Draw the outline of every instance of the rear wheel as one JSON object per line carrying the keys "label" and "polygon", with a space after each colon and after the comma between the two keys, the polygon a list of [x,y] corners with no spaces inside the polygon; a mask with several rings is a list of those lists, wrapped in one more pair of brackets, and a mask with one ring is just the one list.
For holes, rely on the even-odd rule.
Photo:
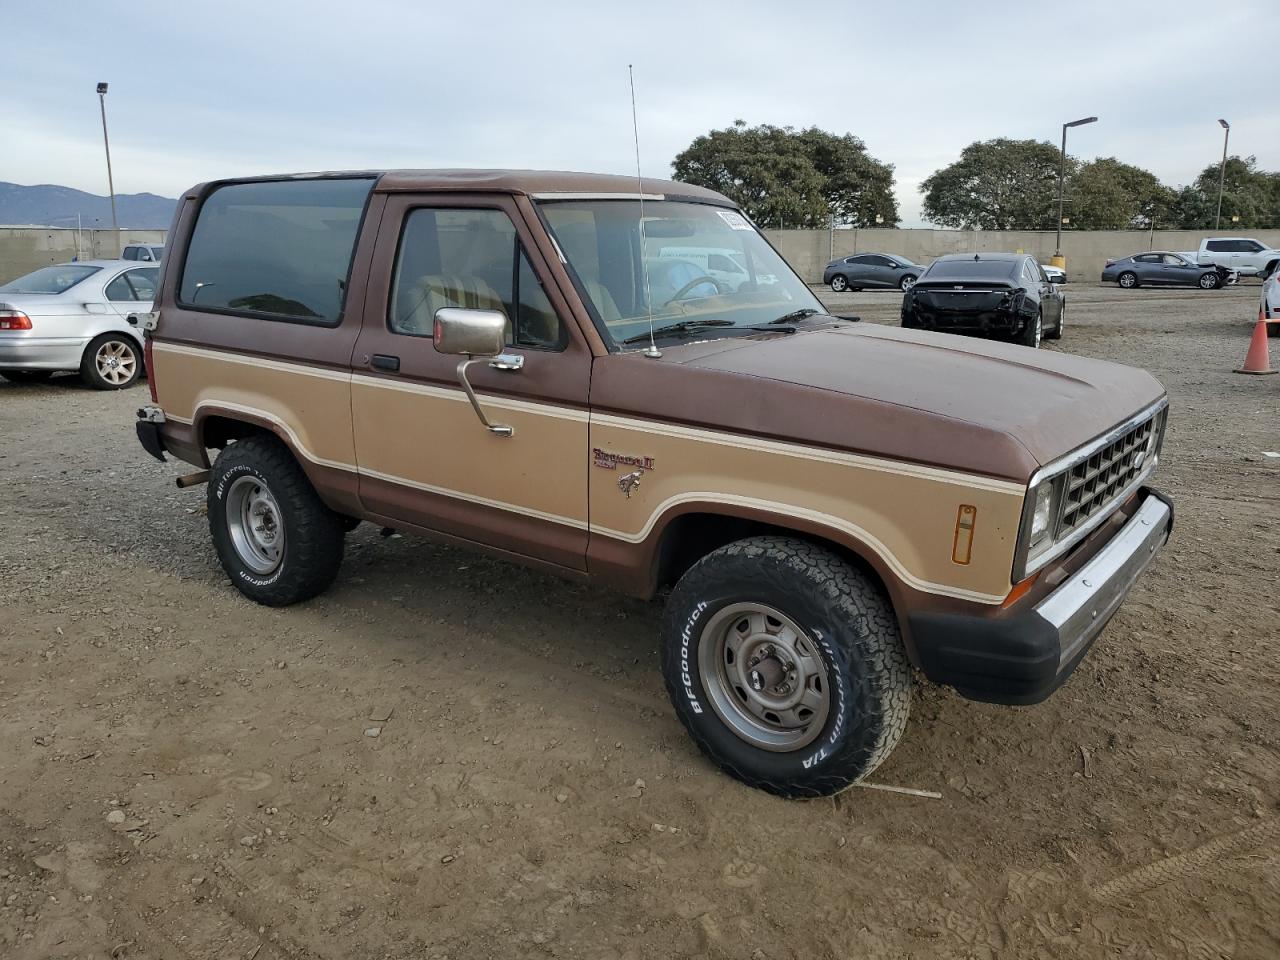
{"label": "rear wheel", "polygon": [[275,437],[257,436],[231,443],[219,455],[212,470],[207,496],[209,529],[222,566],[236,587],[248,598],[268,606],[284,606],[314,597],[329,587],[335,579],[342,560],[344,541],[344,518],[324,505],[290,451]]}
{"label": "rear wheel", "polygon": [[698,746],[724,771],[750,785],[787,797],[820,796],[838,792],[873,771],[893,749],[906,727],[911,689],[911,672],[889,601],[865,576],[837,556],[809,542],[783,537],[758,537],[731,544],[708,555],[687,571],[669,597],[663,621],[662,666],[668,692],[680,719]]}
{"label": "rear wheel", "polygon": [[1039,310],[1033,320],[1027,322],[1022,331],[1015,339],[1016,342],[1029,347],[1038,348],[1043,338],[1043,313]]}
{"label": "rear wheel", "polygon": [[830,284],[832,291],[838,293],[847,291],[849,287],[848,280],[844,275],[836,274],[831,279]]}
{"label": "rear wheel", "polygon": [[1198,284],[1201,289],[1210,290],[1218,288],[1220,284],[1220,279],[1216,271],[1212,272],[1207,272],[1201,275],[1199,279]]}
{"label": "rear wheel", "polygon": [[1053,330],[1044,334],[1045,339],[1057,340],[1061,339],[1065,322],[1065,313],[1066,305],[1065,301],[1062,303],[1058,321]]}
{"label": "rear wheel", "polygon": [[142,370],[141,350],[130,336],[122,333],[108,333],[100,336],[91,341],[84,351],[80,369],[82,379],[91,388],[103,390],[116,390],[131,386],[136,382]]}
{"label": "rear wheel", "polygon": [[1117,277],[1117,282],[1120,287],[1127,289],[1131,289],[1138,286],[1138,280],[1136,274],[1131,271],[1124,271]]}
{"label": "rear wheel", "polygon": [[17,384],[28,384],[44,382],[52,376],[53,371],[43,370],[8,370],[0,374],[6,379]]}

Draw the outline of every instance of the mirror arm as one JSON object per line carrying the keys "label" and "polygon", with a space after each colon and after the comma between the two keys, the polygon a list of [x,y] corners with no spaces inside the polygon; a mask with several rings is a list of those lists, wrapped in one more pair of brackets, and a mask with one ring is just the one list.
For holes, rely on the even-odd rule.
{"label": "mirror arm", "polygon": [[514,433],[514,428],[508,425],[490,423],[486,417],[480,405],[466,374],[466,370],[471,363],[475,362],[477,358],[468,357],[459,362],[457,369],[457,376],[476,414],[482,423],[491,433],[501,437],[511,437]]}

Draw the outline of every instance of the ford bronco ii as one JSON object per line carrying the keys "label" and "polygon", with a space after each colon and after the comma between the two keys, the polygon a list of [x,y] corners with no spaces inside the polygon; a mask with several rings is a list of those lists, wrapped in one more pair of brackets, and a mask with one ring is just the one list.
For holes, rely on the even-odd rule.
{"label": "ford bronco ii", "polygon": [[[200,466],[212,539],[227,576],[247,597],[269,606],[299,602],[323,592],[339,573],[345,534],[361,520],[471,546],[575,578],[589,577],[641,598],[666,592],[660,662],[674,708],[698,745],[726,772],[786,797],[831,794],[867,775],[890,753],[906,726],[914,670],[971,698],[1015,705],[1042,701],[1073,671],[1170,532],[1172,505],[1147,485],[1160,453],[1168,405],[1161,384],[1142,371],[1056,352],[857,323],[830,315],[743,214],[721,194],[679,183],[598,175],[508,171],[397,171],[213,181],[181,198],[145,347],[153,403],[139,411],[138,437],[147,451]],[[747,274],[728,283],[697,250],[725,255]]]}

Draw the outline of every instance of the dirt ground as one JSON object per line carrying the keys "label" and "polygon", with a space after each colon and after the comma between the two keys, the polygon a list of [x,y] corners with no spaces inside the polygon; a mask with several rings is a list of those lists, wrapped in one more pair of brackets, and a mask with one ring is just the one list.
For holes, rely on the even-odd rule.
{"label": "dirt ground", "polygon": [[[1172,426],[1157,482],[1177,500],[1175,537],[1069,683],[1044,705],[1022,709],[968,703],[947,690],[920,687],[905,740],[873,780],[941,792],[940,801],[854,788],[834,800],[790,803],[738,785],[705,762],[684,735],[662,691],[655,640],[660,608],[423,541],[355,531],[335,590],[299,608],[268,610],[241,599],[217,566],[200,509],[204,490],[176,491],[175,468],[148,459],[133,439],[133,412],[147,392],[94,393],[63,376],[44,386],[0,386],[0,958],[583,958],[1070,957],[1273,958],[1280,954],[1280,496],[1280,401],[1280,378],[1235,376],[1256,310],[1256,283],[1220,292],[1122,291],[1072,283],[1064,350],[1146,366],[1169,388]],[[895,323],[899,297],[872,293],[828,297],[833,310]]]}

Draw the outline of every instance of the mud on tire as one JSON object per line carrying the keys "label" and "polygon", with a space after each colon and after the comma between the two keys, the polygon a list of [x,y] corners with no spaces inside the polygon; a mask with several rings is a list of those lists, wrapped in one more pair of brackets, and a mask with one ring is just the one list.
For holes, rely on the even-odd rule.
{"label": "mud on tire", "polygon": [[[808,541],[783,537],[759,537],[732,543],[704,557],[683,576],[668,599],[662,625],[662,668],[668,692],[678,715],[696,744],[723,770],[747,784],[784,797],[815,797],[837,793],[873,771],[890,753],[906,729],[913,679],[890,602],[868,578],[837,556]],[[796,750],[764,749],[741,736],[720,716],[726,694],[721,693],[718,708],[708,693],[708,684],[725,687],[721,679],[704,676],[704,644],[717,644],[716,631],[707,630],[718,614],[740,604],[763,604],[784,615],[804,632],[821,659],[829,706],[815,737]]]}
{"label": "mud on tire", "polygon": [[[222,565],[233,583],[247,598],[268,606],[284,606],[312,598],[327,589],[335,579],[342,561],[344,541],[344,519],[324,505],[290,451],[275,437],[255,436],[229,444],[218,456],[212,470],[207,492],[208,518],[211,536]],[[255,571],[236,548],[228,515],[228,494],[240,479],[251,480],[267,490],[278,509],[278,524],[285,537],[278,566],[265,573]]]}

